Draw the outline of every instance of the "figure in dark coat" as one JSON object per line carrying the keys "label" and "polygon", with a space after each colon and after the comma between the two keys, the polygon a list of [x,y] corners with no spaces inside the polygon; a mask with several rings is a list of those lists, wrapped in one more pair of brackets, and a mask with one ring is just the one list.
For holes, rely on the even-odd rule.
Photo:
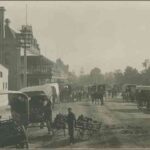
{"label": "figure in dark coat", "polygon": [[67,119],[68,127],[68,131],[70,138],[70,144],[73,144],[74,142],[74,130],[76,122],[75,114],[73,113],[71,108],[68,108],[68,114]]}
{"label": "figure in dark coat", "polygon": [[44,119],[46,122],[46,123],[48,130],[49,135],[50,134],[52,123],[52,105],[50,100],[45,100],[44,103],[43,112],[44,110]]}

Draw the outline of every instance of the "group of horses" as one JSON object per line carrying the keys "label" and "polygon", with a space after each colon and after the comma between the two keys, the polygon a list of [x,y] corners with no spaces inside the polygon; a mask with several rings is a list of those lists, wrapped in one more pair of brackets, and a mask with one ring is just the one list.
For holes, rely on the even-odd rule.
{"label": "group of horses", "polygon": [[92,103],[96,104],[100,104],[101,102],[101,105],[104,105],[104,100],[105,90],[105,86],[103,85],[99,85],[97,86],[93,86],[89,87],[89,94],[91,98],[92,102]]}
{"label": "group of horses", "polygon": [[102,92],[93,92],[91,95],[92,103],[99,104],[100,104],[100,101],[102,106],[104,103],[103,99],[104,95]]}

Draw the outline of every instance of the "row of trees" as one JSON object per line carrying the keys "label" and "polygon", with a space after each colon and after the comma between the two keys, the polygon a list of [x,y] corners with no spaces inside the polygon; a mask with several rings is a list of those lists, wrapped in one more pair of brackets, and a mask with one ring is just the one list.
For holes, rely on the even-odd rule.
{"label": "row of trees", "polygon": [[137,69],[130,66],[127,66],[124,71],[118,70],[113,71],[115,72],[110,72],[103,74],[100,69],[96,67],[91,70],[89,74],[80,74],[80,76],[76,76],[74,72],[70,73],[69,80],[72,83],[80,85],[84,85],[95,84],[95,83],[100,84],[104,84],[102,83],[109,84],[122,84],[120,85],[127,83],[133,84],[137,84],[150,85],[150,60],[148,59],[147,59],[142,63],[144,68],[140,73]]}

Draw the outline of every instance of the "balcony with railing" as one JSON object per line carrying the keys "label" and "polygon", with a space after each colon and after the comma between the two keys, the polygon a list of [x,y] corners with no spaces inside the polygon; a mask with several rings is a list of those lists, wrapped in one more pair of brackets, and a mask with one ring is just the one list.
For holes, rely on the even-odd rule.
{"label": "balcony with railing", "polygon": [[[43,56],[39,55],[41,56],[28,56],[27,59],[27,75],[49,75],[53,72],[52,71],[53,62]],[[22,55],[21,60],[21,67],[20,72],[21,70],[20,74],[23,74],[24,72],[24,66],[23,62],[24,63],[23,59],[24,59]]]}

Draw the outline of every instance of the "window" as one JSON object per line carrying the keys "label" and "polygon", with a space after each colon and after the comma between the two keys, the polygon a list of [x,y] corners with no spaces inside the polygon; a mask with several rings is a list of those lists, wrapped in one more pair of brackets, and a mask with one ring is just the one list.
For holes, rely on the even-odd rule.
{"label": "window", "polygon": [[5,83],[3,81],[3,90],[5,90]]}
{"label": "window", "polygon": [[3,76],[3,74],[0,70],[0,78],[4,77]]}
{"label": "window", "polygon": [[8,89],[8,85],[6,81],[5,85],[5,89]]}

